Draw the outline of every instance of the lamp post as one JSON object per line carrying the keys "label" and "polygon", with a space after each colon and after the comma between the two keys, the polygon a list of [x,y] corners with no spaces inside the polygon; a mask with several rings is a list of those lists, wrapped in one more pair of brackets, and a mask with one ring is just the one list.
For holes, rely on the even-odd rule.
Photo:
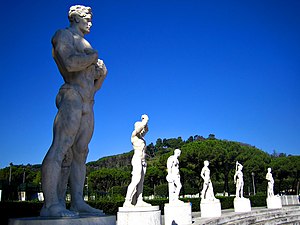
{"label": "lamp post", "polygon": [[23,166],[23,185],[25,182],[25,168]]}
{"label": "lamp post", "polygon": [[88,190],[89,192],[88,187],[88,175],[86,178],[86,186],[87,190],[86,188],[87,192],[87,201],[89,199],[89,195]]}
{"label": "lamp post", "polygon": [[255,188],[255,184],[254,179],[255,173],[253,172],[251,173],[252,177],[253,188],[254,196],[256,193]]}
{"label": "lamp post", "polygon": [[12,177],[11,176],[13,163],[11,161],[10,165],[9,176],[9,186],[11,183],[11,179]]}

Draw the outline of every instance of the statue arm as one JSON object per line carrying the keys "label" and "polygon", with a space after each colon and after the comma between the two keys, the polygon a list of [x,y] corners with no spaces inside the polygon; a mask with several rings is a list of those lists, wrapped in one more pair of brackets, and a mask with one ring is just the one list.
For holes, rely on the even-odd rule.
{"label": "statue arm", "polygon": [[96,50],[90,49],[89,50],[82,53],[81,52],[77,52],[74,46],[74,43],[73,36],[69,31],[65,30],[58,30],[52,39],[53,50],[53,54],[54,54],[61,65],[69,72],[73,72],[80,71],[85,69],[89,66],[96,63],[98,59],[98,54]]}
{"label": "statue arm", "polygon": [[200,174],[203,180],[205,180],[204,172],[204,168],[203,167]]}
{"label": "statue arm", "polygon": [[237,173],[237,171],[234,176],[234,185],[236,183]]}
{"label": "statue arm", "polygon": [[94,84],[95,90],[99,90],[101,87],[107,75],[107,71],[108,72],[105,65],[102,60],[98,60],[98,62],[96,68],[99,74],[99,78],[98,76],[96,80],[95,78],[95,82]]}
{"label": "statue arm", "polygon": [[168,173],[171,173],[172,171],[173,163],[173,159],[172,158],[174,157],[170,156],[167,161],[167,169]]}
{"label": "statue arm", "polygon": [[142,130],[145,129],[145,133],[149,132],[148,131],[148,127],[147,124],[148,120],[143,120],[141,121],[142,125],[143,126],[140,126],[133,131],[132,133],[132,137],[133,137],[137,136],[137,134],[141,133]]}

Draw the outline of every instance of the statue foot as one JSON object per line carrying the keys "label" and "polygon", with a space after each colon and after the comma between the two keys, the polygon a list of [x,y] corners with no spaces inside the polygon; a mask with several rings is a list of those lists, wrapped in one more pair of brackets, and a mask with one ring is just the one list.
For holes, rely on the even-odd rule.
{"label": "statue foot", "polygon": [[146,202],[142,200],[138,200],[135,206],[140,207],[146,207],[153,206],[151,204],[147,203]]}
{"label": "statue foot", "polygon": [[130,201],[126,201],[123,203],[123,207],[134,207],[134,205],[130,203],[132,202]]}
{"label": "statue foot", "polygon": [[102,216],[105,215],[102,210],[97,209],[90,206],[86,203],[83,200],[82,202],[76,203],[71,204],[70,210],[71,210],[80,214],[86,214],[98,216]]}
{"label": "statue foot", "polygon": [[44,205],[42,209],[41,208],[40,216],[43,217],[70,217],[75,218],[73,217],[78,217],[78,213],[74,212],[71,211],[66,209],[66,208],[59,204],[54,204],[56,205],[53,205],[48,208],[47,209]]}

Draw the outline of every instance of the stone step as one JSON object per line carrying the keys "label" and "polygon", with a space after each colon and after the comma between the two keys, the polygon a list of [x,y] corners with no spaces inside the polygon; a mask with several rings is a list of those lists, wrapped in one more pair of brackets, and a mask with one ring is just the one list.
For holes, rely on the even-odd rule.
{"label": "stone step", "polygon": [[290,223],[294,221],[300,221],[300,213],[298,212],[291,212],[287,214],[274,214],[262,215],[255,217],[252,216],[247,218],[243,218],[230,222],[225,223],[229,225],[231,224],[240,225],[252,224],[261,225],[262,225],[280,224],[289,222]]}
{"label": "stone step", "polygon": [[[253,208],[251,212],[243,213],[236,213],[232,210],[222,210],[222,216],[217,218],[204,218],[194,217],[195,225],[206,224],[276,224],[285,223],[289,224],[290,221],[295,222],[300,221],[300,206],[287,206],[289,207],[284,207],[280,209],[270,209],[259,207],[261,208]],[[199,215],[198,213],[194,215]]]}

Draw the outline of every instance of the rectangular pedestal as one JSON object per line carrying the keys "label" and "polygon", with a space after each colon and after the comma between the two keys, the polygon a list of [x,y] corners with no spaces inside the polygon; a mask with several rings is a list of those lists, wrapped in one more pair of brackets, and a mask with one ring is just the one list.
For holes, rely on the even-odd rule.
{"label": "rectangular pedestal", "polygon": [[192,212],[190,203],[181,203],[177,205],[169,204],[165,204],[164,211],[164,217],[165,225],[175,225],[173,224],[180,225],[191,225],[192,223],[192,217],[191,212]]}
{"label": "rectangular pedestal", "polygon": [[249,199],[245,198],[235,198],[234,201],[234,208],[235,212],[250,212],[251,210],[251,204]]}
{"label": "rectangular pedestal", "polygon": [[267,208],[271,209],[282,208],[281,198],[278,196],[279,197],[275,196],[272,196],[274,197],[269,197],[266,199],[267,203]]}
{"label": "rectangular pedestal", "polygon": [[99,217],[95,216],[87,216],[89,217],[69,218],[52,218],[42,217],[22,218],[10,219],[8,224],[11,225],[64,225],[68,224],[77,225],[100,225],[98,224],[105,225],[116,225],[116,217],[114,216],[103,216]]}
{"label": "rectangular pedestal", "polygon": [[147,225],[161,225],[161,211],[160,211],[158,206],[151,206],[147,207],[119,207],[119,210],[117,214],[117,225],[142,225],[140,224]]}
{"label": "rectangular pedestal", "polygon": [[200,203],[201,217],[205,218],[212,217],[220,217],[221,215],[221,205],[219,201],[217,202],[212,201],[210,202],[202,202]]}

